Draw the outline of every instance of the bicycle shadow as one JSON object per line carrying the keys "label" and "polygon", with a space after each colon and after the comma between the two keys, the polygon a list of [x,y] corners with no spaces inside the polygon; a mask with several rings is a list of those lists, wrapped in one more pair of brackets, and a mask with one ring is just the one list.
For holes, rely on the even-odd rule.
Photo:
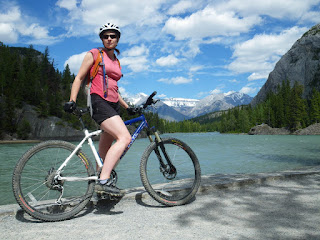
{"label": "bicycle shadow", "polygon": [[[100,199],[95,203],[91,201],[87,204],[85,208],[76,215],[66,220],[70,220],[80,218],[85,216],[91,213],[96,214],[101,214],[114,215],[121,214],[124,212],[122,211],[113,211],[114,207],[121,201],[121,198],[111,198],[107,199]],[[16,216],[15,216],[18,221],[26,223],[44,223],[47,221],[43,221],[35,218],[26,213],[24,210],[21,209],[17,211]]]}
{"label": "bicycle shadow", "polygon": [[[26,213],[24,210],[20,209],[17,212],[15,217],[18,221],[26,223],[44,223],[48,221],[46,221],[40,220],[33,217]],[[94,209],[91,205],[90,201],[87,206],[81,211],[76,215],[70,218],[71,219],[66,219],[65,221],[74,219],[82,217],[92,212]]]}
{"label": "bicycle shadow", "polygon": [[[135,200],[137,204],[145,207],[152,208],[170,208],[175,206],[167,206],[157,202],[151,197],[147,194],[142,192],[141,193],[137,193],[135,196]],[[190,201],[185,204],[189,204],[195,201],[196,199],[196,197],[193,197]]]}
{"label": "bicycle shadow", "polygon": [[122,211],[115,211],[114,209],[116,205],[120,202],[122,198],[110,198],[106,199],[101,199],[95,203],[92,203],[92,206],[95,211],[94,210],[93,214],[101,215],[99,214],[110,215],[116,215],[121,214],[124,212]]}

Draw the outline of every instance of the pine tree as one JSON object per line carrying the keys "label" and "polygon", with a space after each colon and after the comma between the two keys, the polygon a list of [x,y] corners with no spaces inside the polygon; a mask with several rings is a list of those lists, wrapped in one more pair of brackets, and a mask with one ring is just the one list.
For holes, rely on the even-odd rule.
{"label": "pine tree", "polygon": [[306,104],[305,102],[302,98],[303,87],[296,82],[293,87],[291,92],[290,101],[290,129],[292,130],[296,130],[301,128],[305,126],[305,122],[307,114],[306,111]]}
{"label": "pine tree", "polygon": [[310,119],[311,123],[319,123],[320,121],[320,92],[313,88],[312,92],[312,96],[310,104]]}

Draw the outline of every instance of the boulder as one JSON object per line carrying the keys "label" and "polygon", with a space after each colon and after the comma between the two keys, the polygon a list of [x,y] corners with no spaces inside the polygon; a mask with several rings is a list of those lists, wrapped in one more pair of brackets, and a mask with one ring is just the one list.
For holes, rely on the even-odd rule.
{"label": "boulder", "polygon": [[266,124],[260,124],[262,125],[258,125],[250,129],[249,133],[247,134],[252,135],[286,135],[290,134],[290,131],[284,128],[273,128]]}

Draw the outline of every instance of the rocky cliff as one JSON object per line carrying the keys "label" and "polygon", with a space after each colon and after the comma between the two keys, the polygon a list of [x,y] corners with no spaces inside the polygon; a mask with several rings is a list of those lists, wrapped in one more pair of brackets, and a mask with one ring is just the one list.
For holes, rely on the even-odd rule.
{"label": "rocky cliff", "polygon": [[81,139],[84,135],[83,132],[75,129],[62,123],[61,119],[56,117],[40,118],[37,117],[37,114],[33,107],[29,105],[24,105],[22,109],[18,113],[18,119],[23,119],[27,120],[30,124],[31,128],[31,132],[29,138],[30,139],[46,140],[53,139],[58,139],[69,140],[69,141]]}
{"label": "rocky cliff", "polygon": [[270,74],[266,82],[254,98],[250,104],[254,106],[264,100],[269,91],[276,92],[278,85],[281,85],[282,81],[289,80],[291,88],[296,81],[304,87],[303,97],[306,98],[310,95],[313,87],[320,90],[320,24],[318,24],[305,33],[277,63],[274,69]]}

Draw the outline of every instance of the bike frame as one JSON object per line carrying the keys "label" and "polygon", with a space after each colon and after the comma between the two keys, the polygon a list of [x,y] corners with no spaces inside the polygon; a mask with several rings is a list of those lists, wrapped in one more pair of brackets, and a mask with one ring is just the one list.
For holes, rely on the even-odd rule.
{"label": "bike frame", "polygon": [[[85,136],[82,140],[76,147],[75,149],[59,168],[57,171],[57,175],[59,175],[58,180],[73,181],[98,180],[98,176],[92,176],[84,178],[76,177],[63,177],[59,174],[68,163],[71,158],[82,148],[83,145],[87,140],[96,162],[100,169],[103,165],[103,161],[99,155],[93,143],[92,137],[97,136],[98,136],[104,131],[102,130],[98,130],[90,133],[85,127],[84,132]],[[146,119],[144,115],[142,113],[139,117],[125,121],[125,125],[130,125],[137,122],[141,122],[140,124],[132,135],[132,137],[131,141],[121,156],[120,159],[124,158],[123,157],[132,145],[143,129],[145,128],[149,129],[149,127]],[[150,135],[150,131],[147,131],[147,135],[151,143],[153,141]],[[156,139],[160,139],[157,133],[155,131]]]}

